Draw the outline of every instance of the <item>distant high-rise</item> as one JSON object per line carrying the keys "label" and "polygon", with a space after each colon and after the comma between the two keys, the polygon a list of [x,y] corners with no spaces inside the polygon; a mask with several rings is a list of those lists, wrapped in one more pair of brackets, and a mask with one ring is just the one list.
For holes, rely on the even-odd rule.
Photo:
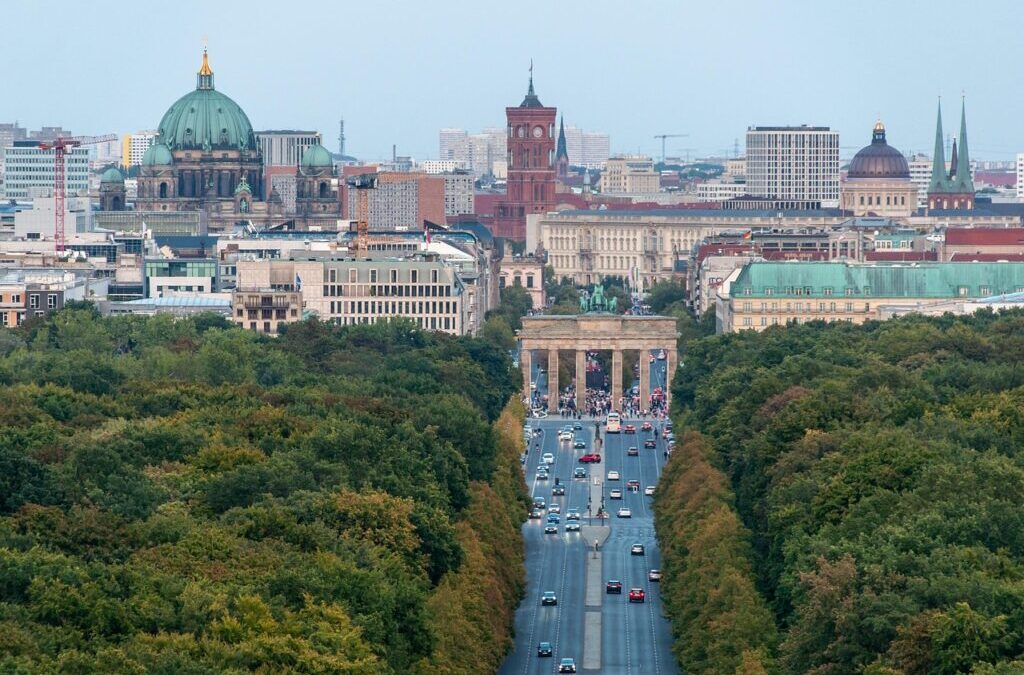
{"label": "distant high-rise", "polygon": [[610,138],[608,134],[603,132],[589,132],[571,125],[565,128],[566,147],[569,164],[590,169],[603,169],[610,155]]}
{"label": "distant high-rise", "polygon": [[124,134],[122,141],[122,155],[121,162],[125,167],[129,167],[139,165],[146,152],[154,142],[158,134],[157,130],[147,130],[129,134]]}
{"label": "distant high-rise", "polygon": [[[11,146],[3,149],[5,169],[3,191],[5,199],[30,199],[32,188],[44,188],[53,189],[55,179],[54,170],[54,151],[40,149],[38,141],[17,141]],[[88,190],[89,174],[89,151],[87,147],[77,147],[68,151],[65,157],[65,188],[67,196],[72,196]]]}
{"label": "distant high-rise", "polygon": [[466,130],[457,128],[446,128],[439,131],[439,159],[443,161],[455,161],[457,168],[470,170],[476,178],[494,174],[494,163],[505,158],[506,153],[505,130],[497,128],[487,128],[477,134],[469,134]]}
{"label": "distant high-rise", "polygon": [[492,228],[495,235],[518,241],[525,241],[526,215],[544,212],[552,210],[555,204],[555,170],[554,165],[556,145],[555,121],[558,109],[551,107],[544,107],[533,89],[532,66],[527,94],[519,106],[506,108],[508,172],[506,198],[498,203]]}
{"label": "distant high-rise", "polygon": [[839,169],[839,133],[827,127],[803,126],[760,126],[748,128],[746,136],[746,180],[749,195],[767,201],[770,208],[789,209],[834,208],[839,206],[840,192]]}
{"label": "distant high-rise", "polygon": [[0,123],[0,179],[2,179],[4,168],[3,149],[7,147],[12,146],[15,141],[25,140],[27,137],[27,133],[26,129],[19,126],[17,122],[12,123]]}

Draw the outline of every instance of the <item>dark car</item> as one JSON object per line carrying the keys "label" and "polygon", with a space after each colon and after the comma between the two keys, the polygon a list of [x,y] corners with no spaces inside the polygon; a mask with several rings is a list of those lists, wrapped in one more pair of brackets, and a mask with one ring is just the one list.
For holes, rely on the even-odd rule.
{"label": "dark car", "polygon": [[558,534],[558,529],[557,525],[549,523],[544,528],[544,534]]}
{"label": "dark car", "polygon": [[565,490],[564,486],[556,485],[552,490],[552,496],[565,496]]}
{"label": "dark car", "polygon": [[542,510],[535,508],[530,511],[529,518],[532,519],[541,519],[543,515]]}
{"label": "dark car", "polygon": [[546,591],[542,594],[541,603],[543,605],[557,605],[557,597],[554,591]]}
{"label": "dark car", "polygon": [[631,424],[628,424],[624,426],[624,433],[629,434],[634,434],[636,433],[636,429],[635,425]]}
{"label": "dark car", "polygon": [[587,474],[586,470],[582,467],[577,467],[573,473],[573,478],[586,478]]}
{"label": "dark car", "polygon": [[574,449],[585,449],[586,445],[585,441],[581,440],[576,440],[573,445]]}
{"label": "dark car", "polygon": [[652,449],[656,448],[656,440],[654,439],[646,439],[644,442],[644,447],[648,449]]}
{"label": "dark car", "polygon": [[583,427],[582,423],[578,422],[574,423],[573,428],[575,430],[581,430],[584,428]]}
{"label": "dark car", "polygon": [[622,582],[618,580],[609,580],[606,584],[606,594],[621,594],[623,587]]}
{"label": "dark car", "polygon": [[632,446],[628,448],[627,452],[627,456],[638,456],[639,454],[638,448],[636,446]]}
{"label": "dark car", "polygon": [[558,673],[575,673],[577,672],[575,663],[574,659],[570,658],[563,658],[560,662],[559,669]]}
{"label": "dark car", "polygon": [[547,642],[540,642],[537,649],[537,657],[553,657],[553,651],[551,643]]}

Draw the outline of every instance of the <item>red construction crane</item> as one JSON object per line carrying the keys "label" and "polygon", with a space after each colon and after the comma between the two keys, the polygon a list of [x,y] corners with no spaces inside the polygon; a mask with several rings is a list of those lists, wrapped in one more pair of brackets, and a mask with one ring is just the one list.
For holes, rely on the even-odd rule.
{"label": "red construction crane", "polygon": [[39,150],[54,150],[55,243],[57,253],[65,250],[65,228],[64,224],[66,187],[65,175],[66,163],[65,158],[68,150],[78,146],[100,143],[117,139],[114,135],[95,137],[60,137],[52,141],[40,143]]}
{"label": "red construction crane", "polygon": [[378,176],[372,172],[349,177],[346,182],[349,188],[356,190],[356,221],[357,231],[354,249],[356,257],[369,257],[369,238],[368,234],[369,226],[369,191],[377,188]]}

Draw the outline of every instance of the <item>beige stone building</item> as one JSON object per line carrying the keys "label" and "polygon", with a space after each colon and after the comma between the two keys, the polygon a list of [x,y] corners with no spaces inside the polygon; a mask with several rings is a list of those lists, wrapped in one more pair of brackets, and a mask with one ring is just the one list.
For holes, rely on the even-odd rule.
{"label": "beige stone building", "polygon": [[601,192],[605,194],[646,194],[660,192],[660,175],[655,171],[652,159],[648,157],[637,155],[622,155],[608,159],[604,170],[601,175],[599,185]]}
{"label": "beige stone building", "polygon": [[985,298],[997,295],[1024,292],[1024,263],[960,263],[936,262],[905,264],[870,264],[843,262],[753,262],[731,274],[719,290],[716,306],[717,331],[723,333],[751,330],[760,331],[772,326],[813,321],[846,321],[858,324],[866,321],[909,312],[955,299]]}
{"label": "beige stone building", "polygon": [[499,288],[503,289],[508,286],[522,286],[531,297],[533,308],[542,308],[545,304],[545,298],[543,277],[544,265],[543,260],[532,257],[513,257],[504,259],[500,262],[499,281]]}
{"label": "beige stone building", "polygon": [[860,150],[850,163],[846,178],[841,185],[841,207],[857,216],[876,216],[905,219],[909,217],[917,207],[917,188],[912,181],[907,160],[899,151],[887,144],[884,125],[879,120],[874,127],[871,144]]}
{"label": "beige stone building", "polygon": [[461,335],[468,331],[464,285],[453,267],[432,254],[361,259],[330,252],[297,254],[287,260],[240,260],[237,264],[237,286],[240,292],[249,289],[271,289],[281,291],[301,291],[303,309],[337,325],[351,325],[398,317],[410,319],[423,329]]}
{"label": "beige stone building", "polygon": [[265,288],[259,289],[236,291],[232,292],[231,313],[231,320],[243,328],[276,336],[281,325],[301,320],[303,316],[302,292],[278,290]]}

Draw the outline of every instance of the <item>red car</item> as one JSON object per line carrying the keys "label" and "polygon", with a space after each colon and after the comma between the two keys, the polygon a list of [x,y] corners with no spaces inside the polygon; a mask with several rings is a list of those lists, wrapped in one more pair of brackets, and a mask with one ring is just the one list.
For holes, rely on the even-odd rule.
{"label": "red car", "polygon": [[651,431],[653,428],[652,422],[646,421],[642,424],[641,429],[643,431]]}
{"label": "red car", "polygon": [[585,454],[579,457],[578,461],[582,463],[601,463],[601,455],[597,453],[591,453],[589,454]]}
{"label": "red car", "polygon": [[631,424],[628,424],[624,426],[624,433],[629,434],[634,434],[636,433],[636,429],[635,425]]}
{"label": "red car", "polygon": [[643,589],[639,588],[630,588],[628,600],[631,603],[641,603],[645,602],[645,593]]}

